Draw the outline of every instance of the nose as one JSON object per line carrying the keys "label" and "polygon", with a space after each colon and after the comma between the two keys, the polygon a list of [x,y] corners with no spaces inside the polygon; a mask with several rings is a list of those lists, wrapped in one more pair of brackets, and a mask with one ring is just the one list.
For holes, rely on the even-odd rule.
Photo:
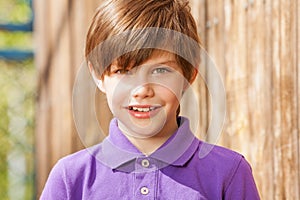
{"label": "nose", "polygon": [[137,99],[139,99],[150,98],[154,96],[154,91],[152,85],[153,84],[144,84],[139,86],[137,86],[134,90],[133,88],[132,95],[133,97]]}

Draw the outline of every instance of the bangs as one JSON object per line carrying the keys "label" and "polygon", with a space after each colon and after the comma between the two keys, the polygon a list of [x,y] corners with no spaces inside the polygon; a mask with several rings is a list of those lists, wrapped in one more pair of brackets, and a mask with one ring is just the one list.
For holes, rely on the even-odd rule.
{"label": "bangs", "polygon": [[[130,52],[126,53],[118,58],[117,59],[117,64],[121,69],[125,70],[129,70],[140,65],[150,57],[155,49],[150,48],[148,49],[143,49],[137,50]],[[110,71],[110,70],[105,70],[108,71],[108,76]]]}
{"label": "bangs", "polygon": [[[130,69],[139,65],[150,57],[155,50],[159,50],[174,53],[177,61],[183,68],[188,66],[182,66],[183,63],[189,63],[195,67],[199,61],[199,50],[200,52],[199,44],[190,38],[178,32],[162,28],[152,27],[148,28],[126,31],[118,35],[110,37],[99,45],[89,54],[88,59],[94,67],[97,74],[102,77],[110,73],[110,66],[112,63],[117,61],[117,65],[123,69]],[[184,59],[184,61],[180,60]]]}

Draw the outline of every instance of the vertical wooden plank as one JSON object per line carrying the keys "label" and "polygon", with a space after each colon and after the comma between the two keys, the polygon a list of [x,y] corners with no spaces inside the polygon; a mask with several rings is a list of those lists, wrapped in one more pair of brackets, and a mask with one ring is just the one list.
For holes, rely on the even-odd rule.
{"label": "vertical wooden plank", "polygon": [[298,128],[297,143],[298,151],[297,149],[298,159],[298,176],[297,174],[298,182],[298,200],[300,197],[300,0],[297,0],[296,3],[296,34],[297,32],[296,40],[297,48],[296,52],[296,56],[297,74],[297,81],[298,79],[297,88],[298,86],[297,95],[298,93],[297,97],[298,115]]}
{"label": "vertical wooden plank", "polygon": [[37,68],[39,78],[38,81],[38,96],[36,110],[36,116],[37,114],[36,123],[35,137],[36,159],[36,183],[37,197],[39,197],[51,166],[50,167],[48,156],[50,153],[49,148],[48,137],[45,133],[45,130],[49,130],[50,128],[48,123],[42,123],[48,121],[51,117],[50,115],[40,114],[46,112],[48,105],[48,96],[49,94],[45,91],[48,91],[49,83],[47,79],[41,78],[47,75],[48,67],[48,57],[50,50],[50,44],[47,38],[49,29],[46,23],[44,23],[49,15],[48,4],[50,2],[34,1],[35,18],[34,25],[34,35],[35,43],[40,45],[36,45],[35,58],[35,64]]}
{"label": "vertical wooden plank", "polygon": [[[72,77],[71,82],[72,91],[75,85],[75,81],[79,75],[78,73],[81,67],[87,67],[81,65],[84,61],[84,43],[88,25],[90,21],[87,13],[92,1],[86,1],[88,2],[80,1],[70,1],[69,10],[70,8],[70,35],[69,35],[71,42],[70,54],[71,58],[71,65],[72,67],[70,71]],[[84,145],[81,140],[79,136],[78,130],[76,128],[75,124],[73,124],[72,135],[72,153],[80,149],[84,148]],[[81,118],[81,123],[90,121],[87,116],[83,116],[87,119]],[[90,96],[87,94],[82,94],[82,101]],[[78,118],[75,113],[73,109],[73,118]],[[82,109],[83,111],[87,111],[90,109]],[[88,131],[88,125],[84,124],[83,126],[87,127]],[[81,107],[86,104],[80,103]],[[73,119],[73,123],[76,123],[75,119]],[[86,93],[89,90],[85,90]],[[74,98],[72,101],[76,101]],[[72,93],[72,98],[74,97]],[[77,11],[81,10],[81,12]]]}
{"label": "vertical wooden plank", "polygon": [[[296,13],[296,19],[297,25],[296,23],[297,31],[296,29],[297,35],[296,43],[297,45],[296,57],[297,61],[297,66],[298,74],[297,72],[298,85],[297,83],[298,91],[298,95],[297,99],[298,105],[298,134],[297,138],[298,137],[297,141],[298,141],[297,145],[298,149],[297,153],[298,155],[298,176],[297,176],[299,183],[300,181],[300,0],[297,0]],[[298,200],[300,197],[300,184],[298,184]]]}
{"label": "vertical wooden plank", "polygon": [[281,0],[281,8],[280,35],[281,33],[280,40],[281,45],[280,54],[281,65],[280,78],[280,84],[281,114],[281,123],[282,131],[277,143],[281,144],[278,150],[279,155],[282,155],[282,159],[281,163],[284,174],[282,182],[284,186],[282,197],[288,199],[299,199],[298,192],[299,192],[298,187],[300,183],[298,179],[289,178],[288,176],[293,177],[297,177],[298,174],[297,169],[298,158],[297,151],[297,132],[297,96],[296,98],[297,78],[296,76],[297,72],[296,59],[297,55],[296,34],[296,4],[294,0]]}
{"label": "vertical wooden plank", "polygon": [[224,0],[211,0],[207,5],[207,19],[206,28],[207,34],[206,40],[207,50],[209,55],[215,64],[215,65],[220,73],[220,74],[223,79],[225,75],[224,58],[224,38],[225,40],[224,31]]}
{"label": "vertical wooden plank", "polygon": [[295,8],[296,6],[294,1],[274,1],[273,10],[280,9],[279,18],[275,15],[273,19],[276,17],[275,25],[276,37],[273,52],[273,64],[274,68],[273,73],[273,83],[274,87],[273,98],[273,107],[274,112],[273,117],[275,137],[274,146],[274,178],[275,186],[274,184],[275,195],[274,199],[299,199],[299,179],[291,177],[298,177],[298,164],[299,162],[297,152],[297,132],[297,99],[296,95],[297,81],[296,73],[297,69],[296,64],[296,18]]}
{"label": "vertical wooden plank", "polygon": [[206,33],[205,35],[206,27],[205,29],[206,15],[206,0],[190,0],[190,2],[191,12],[196,21],[198,28],[198,32],[203,43],[205,43],[205,39]]}
{"label": "vertical wooden plank", "polygon": [[247,38],[245,1],[235,0],[237,1],[224,0],[225,11],[225,50],[225,63],[226,73],[225,84],[227,92],[227,119],[224,131],[221,138],[221,144],[244,154],[247,158],[249,153],[248,150],[251,144],[242,142],[245,141],[249,141],[249,123],[248,119],[249,111],[247,100],[247,64],[246,62],[247,58],[245,42]]}
{"label": "vertical wooden plank", "polygon": [[[273,32],[272,28],[273,18],[273,12],[272,8],[273,0],[266,0],[264,9],[265,13],[265,32],[266,30],[265,39],[265,48],[266,53],[265,62],[265,76],[267,76],[266,82],[265,93],[264,100],[265,98],[265,106],[267,106],[266,112],[264,117],[266,117],[263,123],[265,123],[264,127],[265,127],[264,143],[260,144],[264,146],[259,150],[258,163],[257,170],[258,176],[254,177],[258,179],[258,184],[261,194],[261,198],[270,199],[274,199],[274,157],[273,159],[274,151],[274,125],[272,120],[272,116],[274,112],[272,105],[273,97],[272,99],[273,85],[272,79],[273,63],[272,59],[273,43]],[[266,163],[266,165],[260,164],[262,163]]]}
{"label": "vertical wooden plank", "polygon": [[282,194],[282,187],[278,186],[278,182],[282,181],[282,175],[280,165],[279,167],[280,161],[278,149],[281,146],[277,144],[277,139],[282,131],[281,130],[281,125],[280,123],[281,119],[280,112],[281,114],[280,97],[280,24],[281,10],[280,1],[274,0],[272,3],[272,42],[272,66],[273,64],[272,73],[272,87],[273,85],[272,94],[272,111],[273,109],[272,115],[272,119],[274,139],[273,150],[274,148],[273,154],[274,178],[273,191],[274,189],[273,199],[282,199],[281,192]]}
{"label": "vertical wooden plank", "polygon": [[[273,184],[273,174],[272,165],[273,161],[272,157],[273,153],[272,143],[273,139],[271,123],[271,114],[272,110],[270,105],[271,100],[271,72],[272,66],[270,61],[271,59],[270,49],[271,51],[270,40],[271,32],[269,24],[271,21],[270,10],[264,10],[270,8],[270,1],[255,1],[248,4],[246,9],[247,13],[247,38],[246,42],[247,54],[247,77],[246,81],[247,85],[247,101],[249,108],[249,113],[248,117],[249,125],[249,139],[246,143],[250,144],[247,149],[248,153],[247,159],[251,164],[260,194],[262,199],[272,198],[273,192],[269,186]],[[245,144],[242,140],[241,142]]]}
{"label": "vertical wooden plank", "polygon": [[[206,26],[207,34],[206,41],[209,58],[210,60],[207,61],[207,74],[208,84],[211,89],[209,97],[207,101],[209,101],[211,106],[208,109],[208,120],[213,118],[212,111],[217,114],[218,119],[214,118],[213,120],[223,121],[224,113],[226,105],[226,100],[221,96],[223,88],[220,88],[216,83],[217,79],[221,78],[224,84],[225,77],[224,56],[225,50],[224,38],[224,0],[213,0],[208,3],[206,8],[207,10],[207,21]],[[208,134],[208,141],[211,143],[217,143],[221,133],[216,128]],[[212,96],[218,99],[217,104],[212,104]],[[213,122],[208,121],[212,126]],[[216,70],[218,74],[216,77]]]}
{"label": "vertical wooden plank", "polygon": [[[209,106],[208,103],[208,93],[206,85],[202,76],[206,76],[206,74],[200,74],[192,86],[193,87],[193,91],[196,91],[195,97],[199,100],[199,109],[200,113],[199,120],[199,126],[197,131],[195,134],[200,138],[205,140],[208,124],[208,112],[207,107]],[[200,37],[202,42],[203,48],[206,48],[206,7],[207,1],[205,0],[190,0],[191,11],[193,16],[195,19],[198,26],[198,33]]]}
{"label": "vertical wooden plank", "polygon": [[50,91],[51,99],[50,112],[52,112],[52,120],[49,122],[52,127],[52,132],[49,132],[52,155],[51,160],[52,165],[61,157],[70,153],[71,147],[71,135],[70,137],[72,117],[71,108],[71,101],[70,80],[71,76],[70,71],[70,42],[69,33],[70,29],[69,24],[69,9],[68,0],[61,1],[51,1],[50,8],[51,15],[50,32],[50,41],[54,45],[52,49],[52,62],[50,76],[50,80],[51,86]]}
{"label": "vertical wooden plank", "polygon": [[[83,61],[83,46],[85,35],[85,29],[87,25],[86,12],[87,9],[86,6],[90,1],[86,2],[80,1],[70,1],[69,10],[70,8],[70,34],[71,46],[70,50],[71,50],[70,54],[71,58],[71,65],[72,67],[70,71],[72,77],[71,82],[72,89],[74,89],[74,80],[76,79],[77,73]],[[78,136],[76,128],[74,123],[72,127],[72,151],[75,151],[83,148],[83,146]],[[82,12],[78,12],[78,10],[82,10]],[[72,109],[73,115],[74,118],[74,112]],[[73,123],[75,122],[73,118]],[[73,99],[73,95],[72,93],[72,97]]]}

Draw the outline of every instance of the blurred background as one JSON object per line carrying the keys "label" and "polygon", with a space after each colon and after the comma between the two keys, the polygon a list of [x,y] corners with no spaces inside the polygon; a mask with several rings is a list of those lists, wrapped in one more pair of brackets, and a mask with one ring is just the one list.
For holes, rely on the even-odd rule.
{"label": "blurred background", "polygon": [[34,65],[33,56],[33,12],[30,0],[0,0],[0,77],[0,136],[0,199],[35,199],[34,179],[35,175],[34,168],[34,125],[37,77],[36,69]]}
{"label": "blurred background", "polygon": [[[80,126],[74,123],[73,90],[75,80],[82,67],[85,35],[89,24],[100,0],[34,0],[0,0],[0,199],[38,199],[51,169],[58,159],[102,140],[107,133],[107,126],[112,116],[107,108],[105,97],[92,87],[87,87],[77,96],[76,105],[82,116],[76,119]],[[204,47],[214,61],[224,82],[226,93],[226,102],[219,107],[221,111],[225,106],[227,115],[222,132],[216,142],[206,131],[209,125],[211,106],[210,94],[203,80],[198,79],[193,86],[199,101],[199,138],[230,148],[243,154],[250,163],[262,199],[300,199],[300,58],[300,0],[190,0],[191,9],[197,23]],[[208,85],[214,83],[210,69],[208,68],[204,75],[208,80]],[[97,111],[98,124],[93,122],[94,110],[87,105],[94,105]],[[82,85],[91,83],[90,76],[80,77]],[[216,93],[222,88],[213,87]],[[102,129],[99,135],[99,123]],[[77,134],[80,127],[81,135]],[[96,137],[90,136],[97,132]]]}

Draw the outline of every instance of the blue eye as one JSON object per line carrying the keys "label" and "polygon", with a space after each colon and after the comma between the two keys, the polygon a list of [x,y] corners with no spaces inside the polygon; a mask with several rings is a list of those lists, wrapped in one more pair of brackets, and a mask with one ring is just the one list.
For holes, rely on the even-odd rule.
{"label": "blue eye", "polygon": [[157,68],[153,70],[153,74],[158,74],[170,72],[170,70],[166,68]]}

